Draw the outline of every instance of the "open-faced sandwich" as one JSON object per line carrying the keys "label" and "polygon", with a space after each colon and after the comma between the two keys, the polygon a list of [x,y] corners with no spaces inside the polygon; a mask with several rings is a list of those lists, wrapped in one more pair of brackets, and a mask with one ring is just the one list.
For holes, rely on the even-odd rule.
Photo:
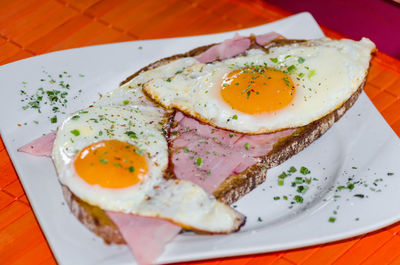
{"label": "open-faced sandwich", "polygon": [[235,232],[244,224],[246,217],[228,206],[253,189],[265,180],[267,169],[278,165],[305,148],[329,129],[357,100],[365,82],[374,45],[370,40],[364,38],[360,41],[323,39],[313,40],[288,40],[275,33],[258,36],[236,37],[220,43],[197,48],[189,52],[162,59],[145,67],[123,81],[120,87],[105,95],[93,106],[74,113],[59,127],[58,131],[22,148],[31,152],[46,144],[51,147],[52,156],[67,201],[73,214],[88,228],[109,243],[128,244],[140,264],[152,263],[162,251],[164,245],[183,229],[208,234],[219,234]]}

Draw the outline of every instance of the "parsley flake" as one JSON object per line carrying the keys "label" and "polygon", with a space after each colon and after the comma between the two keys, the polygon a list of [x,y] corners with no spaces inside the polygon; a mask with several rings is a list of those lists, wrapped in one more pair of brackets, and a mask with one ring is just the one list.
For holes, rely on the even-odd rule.
{"label": "parsley flake", "polygon": [[80,135],[80,131],[76,129],[69,131],[75,136],[79,136]]}

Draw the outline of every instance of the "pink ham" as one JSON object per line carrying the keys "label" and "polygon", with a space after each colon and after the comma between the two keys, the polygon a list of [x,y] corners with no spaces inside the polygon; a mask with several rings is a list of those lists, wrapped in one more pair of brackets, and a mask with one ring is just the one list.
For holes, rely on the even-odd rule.
{"label": "pink ham", "polygon": [[258,45],[263,46],[275,39],[280,39],[284,38],[283,36],[279,34],[274,32],[272,32],[268,33],[259,35],[256,35],[256,42]]}
{"label": "pink ham", "polygon": [[138,216],[109,211],[105,212],[111,220],[117,225],[123,237],[131,249],[138,263],[141,265],[153,264],[154,262],[163,251],[165,245],[175,237],[181,230],[180,226],[174,224],[168,221],[162,219]]}
{"label": "pink ham", "polygon": [[[246,37],[242,37],[237,34],[231,39],[228,39],[221,43],[213,46],[204,52],[199,55],[195,57],[199,62],[204,63],[209,63],[217,60],[221,60],[231,58],[240,54],[246,51],[251,46],[251,42],[250,38]],[[284,38],[280,34],[272,32],[256,36],[256,43],[261,46],[263,46],[269,42],[275,39],[280,38]]]}
{"label": "pink ham", "polygon": [[195,57],[199,62],[203,63],[207,63],[212,62],[219,59],[221,60],[233,57],[244,52],[250,47],[251,43],[250,39],[246,37],[242,37],[236,34],[233,39],[226,39],[223,43],[213,46],[201,54]]}
{"label": "pink ham", "polygon": [[39,156],[44,156],[51,157],[53,145],[56,136],[56,132],[52,132],[41,137],[25,145],[18,149],[19,152],[24,152],[32,155]]}
{"label": "pink ham", "polygon": [[244,135],[220,129],[201,123],[194,119],[186,116],[180,112],[176,112],[175,120],[178,124],[172,131],[172,161],[174,168],[174,172],[177,178],[189,180],[199,185],[208,192],[211,193],[230,175],[239,173],[245,170],[249,167],[257,163],[257,157],[264,156],[270,151],[277,140],[293,133],[294,129],[289,129],[274,133],[259,135]]}

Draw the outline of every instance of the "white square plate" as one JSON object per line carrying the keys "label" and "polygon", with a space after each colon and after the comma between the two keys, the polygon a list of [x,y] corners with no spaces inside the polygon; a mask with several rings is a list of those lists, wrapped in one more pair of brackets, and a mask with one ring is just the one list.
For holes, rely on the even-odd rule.
{"label": "white square plate", "polygon": [[[376,110],[365,94],[361,95],[355,106],[323,136],[303,151],[280,166],[268,171],[267,181],[236,204],[238,210],[247,216],[247,222],[240,232],[222,236],[204,236],[187,233],[181,234],[169,244],[158,262],[164,263],[257,253],[301,247],[333,241],[365,233],[393,223],[399,220],[400,184],[400,143],[398,138]],[[59,74],[67,71],[71,97],[77,98],[69,101],[64,114],[58,113],[58,125],[69,113],[86,107],[98,98],[98,94],[110,91],[129,75],[152,62],[164,57],[183,52],[202,45],[218,42],[233,37],[235,32],[183,38],[129,42],[60,51],[23,60],[0,67],[0,78],[2,85],[0,104],[1,135],[48,241],[57,259],[60,264],[134,264],[134,258],[126,246],[107,245],[78,222],[65,204],[51,159],[32,156],[17,152],[17,148],[44,134],[56,129],[57,124],[50,123],[48,118],[54,115],[49,108],[44,108],[41,114],[31,109],[23,111],[20,92],[21,88],[32,94],[43,84],[42,78],[48,79],[48,73],[58,79]],[[325,36],[309,13],[302,13],[273,23],[236,32],[242,35],[257,34],[275,31],[288,38],[311,39]],[[277,176],[291,166],[299,167],[304,166],[311,170],[312,181],[307,192],[303,196],[305,202],[291,204],[294,195],[298,194],[290,184],[297,176],[303,176],[298,172],[285,180],[285,186],[277,185]],[[354,189],[336,189],[354,183]],[[330,217],[336,218],[335,222],[328,222]],[[284,195],[288,196],[289,200],[283,200]]]}

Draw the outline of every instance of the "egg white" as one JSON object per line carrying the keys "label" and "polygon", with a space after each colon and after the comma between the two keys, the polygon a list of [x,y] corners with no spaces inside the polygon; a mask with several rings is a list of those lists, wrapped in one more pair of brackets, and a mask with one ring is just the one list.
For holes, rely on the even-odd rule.
{"label": "egg white", "polygon": [[[147,106],[141,106],[140,108],[115,106],[97,106],[75,113],[65,120],[59,129],[54,144],[52,157],[59,176],[60,182],[66,186],[79,198],[93,205],[99,206],[101,209],[150,217],[157,217],[166,219],[193,230],[214,233],[227,233],[237,230],[244,221],[244,217],[226,205],[218,201],[198,186],[188,181],[171,179],[167,181],[164,177],[168,164],[168,147],[166,139],[162,131],[162,126],[166,119],[165,113],[158,108]],[[145,179],[137,184],[126,188],[106,188],[88,183],[77,174],[74,167],[74,161],[79,151],[93,143],[102,140],[117,140],[129,143],[141,150],[146,157],[148,169]],[[137,137],[129,137],[127,131],[135,133]],[[79,135],[75,132],[79,131]]]}
{"label": "egg white", "polygon": [[[359,87],[366,77],[372,52],[376,46],[369,40],[364,38],[360,41],[322,39],[268,48],[268,53],[260,49],[249,49],[244,56],[238,56],[233,58],[206,64],[196,62],[189,66],[181,73],[165,77],[155,78],[144,85],[143,89],[145,93],[166,108],[176,108],[205,122],[221,128],[243,133],[258,134],[271,132],[288,128],[294,128],[308,124],[326,115],[342,105]],[[289,71],[289,75],[294,83],[296,88],[295,95],[291,103],[280,110],[255,114],[247,114],[234,109],[221,98],[220,88],[224,75],[234,70],[253,65],[266,65],[286,72],[291,66],[295,66],[295,71]]]}

